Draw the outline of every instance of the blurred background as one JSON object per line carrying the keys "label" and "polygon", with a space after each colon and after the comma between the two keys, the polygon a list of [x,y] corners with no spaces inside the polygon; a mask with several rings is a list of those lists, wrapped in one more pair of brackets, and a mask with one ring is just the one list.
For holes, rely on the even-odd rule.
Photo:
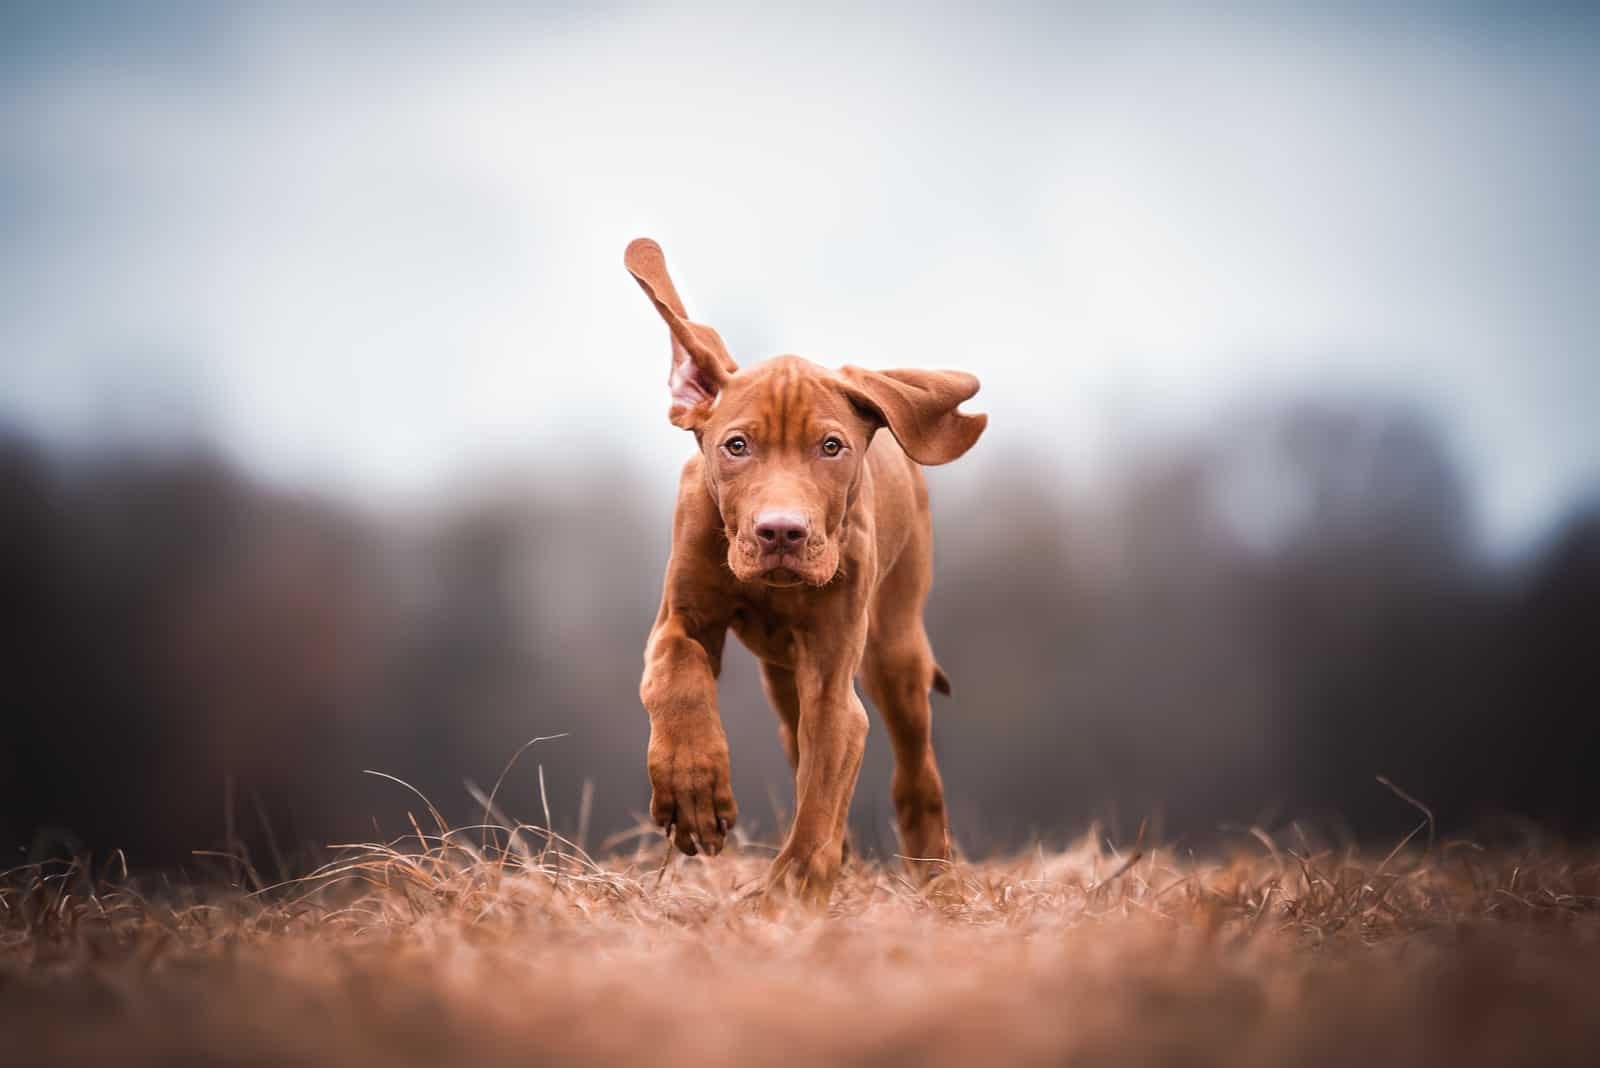
{"label": "blurred background", "polygon": [[[319,844],[400,834],[418,801],[368,768],[412,782],[457,823],[478,818],[464,781],[489,787],[524,741],[543,734],[501,788],[502,808],[542,822],[539,773],[556,828],[600,842],[648,807],[638,675],[665,559],[676,472],[694,442],[666,422],[666,333],[619,262],[630,237],[660,239],[693,316],[718,327],[741,362],[793,351],[832,365],[956,367],[980,375],[990,431],[959,464],[930,472],[938,556],[928,626],[956,696],[935,699],[936,736],[959,840],[974,853],[1067,836],[1097,820],[1126,841],[1143,818],[1196,847],[1292,822],[1366,837],[1404,833],[1419,817],[1373,777],[1386,774],[1459,830],[1525,821],[1578,837],[1600,830],[1600,430],[1600,20],[1580,6],[1146,8],[1133,5],[759,12],[741,7],[9,3],[0,9],[0,587],[5,615],[0,851],[15,859],[123,847],[135,867],[178,865],[234,836],[291,870]],[[730,653],[721,691],[744,825],[772,838],[792,803],[787,769],[748,654]],[[893,851],[887,744],[875,728],[852,817],[864,849]]]}

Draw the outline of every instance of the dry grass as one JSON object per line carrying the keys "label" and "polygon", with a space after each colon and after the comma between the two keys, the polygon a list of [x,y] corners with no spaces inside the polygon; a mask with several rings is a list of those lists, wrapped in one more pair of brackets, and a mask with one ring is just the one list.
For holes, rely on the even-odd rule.
{"label": "dry grass", "polygon": [[1600,856],[1551,848],[1489,852],[1458,842],[1367,856],[1271,841],[1227,859],[1203,862],[1154,847],[1118,856],[1090,837],[1072,849],[955,866],[925,889],[878,863],[853,863],[824,918],[796,909],[763,919],[753,896],[770,851],[745,842],[719,859],[671,859],[653,836],[601,861],[536,828],[443,830],[392,844],[351,847],[315,877],[260,892],[163,886],[140,893],[127,878],[89,879],[80,867],[17,870],[0,883],[0,1060],[57,1064],[598,1062],[699,1065],[822,1062],[877,1063],[1593,1063],[1600,1040]]}

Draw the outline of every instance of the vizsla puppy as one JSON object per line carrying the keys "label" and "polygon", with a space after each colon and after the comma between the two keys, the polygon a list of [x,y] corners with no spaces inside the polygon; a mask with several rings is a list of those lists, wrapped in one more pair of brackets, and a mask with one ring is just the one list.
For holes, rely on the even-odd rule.
{"label": "vizsla puppy", "polygon": [[716,688],[726,633],[730,627],[757,657],[795,778],[796,818],[767,878],[768,891],[793,890],[814,902],[826,902],[842,861],[849,808],[869,723],[853,684],[858,675],[891,734],[896,764],[891,788],[904,852],[915,875],[950,856],[943,791],[931,744],[929,691],[951,692],[923,630],[922,607],[930,585],[931,529],[927,491],[918,464],[944,464],[966,453],[984,430],[987,417],[956,410],[980,388],[976,377],[952,371],[827,369],[792,355],[739,369],[714,329],[689,321],[656,242],[639,238],[626,249],[625,263],[666,322],[671,336],[670,422],[694,433],[700,451],[683,467],[661,605],[647,645],[640,695],[652,722],[648,753],[652,816],[685,854],[718,853],[737,815]]}

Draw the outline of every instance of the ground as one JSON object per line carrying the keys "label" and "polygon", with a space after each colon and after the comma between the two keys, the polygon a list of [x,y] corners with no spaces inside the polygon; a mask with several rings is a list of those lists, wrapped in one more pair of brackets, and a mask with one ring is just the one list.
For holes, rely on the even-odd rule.
{"label": "ground", "polygon": [[906,883],[895,862],[853,861],[824,916],[794,906],[764,916],[756,890],[770,849],[746,841],[718,859],[670,857],[659,838],[644,836],[600,860],[537,829],[434,831],[417,840],[349,849],[315,877],[254,892],[255,872],[223,861],[217,889],[127,878],[114,862],[92,879],[81,867],[22,868],[0,882],[0,1062],[66,1064],[610,1063],[709,1066],[811,1062],[873,1064],[1590,1064],[1600,1039],[1600,854],[1537,844],[1488,849],[1467,841],[1418,842],[1372,854],[1261,835],[1240,853],[1207,861],[1143,843],[1118,853],[1093,834],[1073,847],[956,864],[926,888]]}

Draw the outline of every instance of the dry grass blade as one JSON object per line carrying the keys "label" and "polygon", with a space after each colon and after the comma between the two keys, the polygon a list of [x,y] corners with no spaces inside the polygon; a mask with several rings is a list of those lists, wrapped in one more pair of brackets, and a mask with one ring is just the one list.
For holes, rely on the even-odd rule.
{"label": "dry grass blade", "polygon": [[1429,833],[1426,851],[1426,855],[1432,855],[1436,834],[1436,822],[1434,814],[1431,808],[1401,788],[1384,775],[1377,775],[1376,780],[1389,789],[1398,797],[1424,814]]}
{"label": "dry grass blade", "polygon": [[567,731],[554,735],[534,737],[521,745],[506,763],[484,803],[483,823],[488,824],[490,819],[490,811],[493,807],[504,782],[519,759],[529,749],[541,742],[557,740],[568,736]]}
{"label": "dry grass blade", "polygon": [[[447,825],[445,820],[430,800],[419,790],[414,786],[395,776],[388,773],[364,768],[362,773],[390,781],[402,786],[420,799],[429,811],[441,836],[446,833]],[[417,830],[419,840],[423,837],[420,829]]]}
{"label": "dry grass blade", "polygon": [[532,860],[532,855],[520,835],[520,826],[510,819],[496,806],[492,797],[484,793],[478,785],[470,780],[466,780],[463,785],[471,798],[483,807],[485,823],[483,845],[486,851],[489,847],[488,834],[490,829],[500,829],[505,831],[507,835],[506,849],[525,862]]}

